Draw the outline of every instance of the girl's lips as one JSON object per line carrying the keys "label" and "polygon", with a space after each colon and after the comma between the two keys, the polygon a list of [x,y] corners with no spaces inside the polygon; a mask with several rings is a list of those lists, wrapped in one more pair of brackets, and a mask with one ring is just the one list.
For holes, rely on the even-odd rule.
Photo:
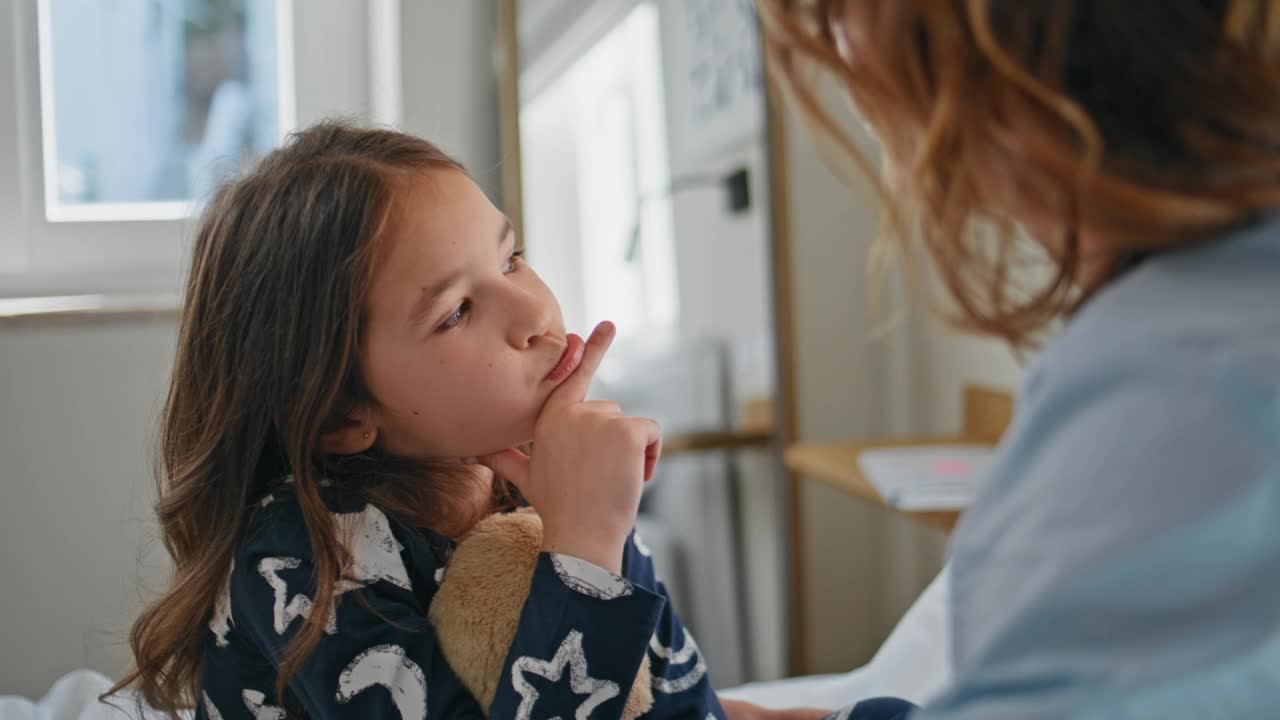
{"label": "girl's lips", "polygon": [[546,380],[553,382],[558,382],[565,379],[578,367],[584,354],[585,342],[580,336],[571,333],[567,337],[567,346],[560,359],[550,373],[546,376]]}

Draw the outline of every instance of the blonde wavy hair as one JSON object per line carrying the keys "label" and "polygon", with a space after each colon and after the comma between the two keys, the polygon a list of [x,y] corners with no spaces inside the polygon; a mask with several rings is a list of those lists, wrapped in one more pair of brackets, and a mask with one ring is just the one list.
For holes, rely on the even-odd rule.
{"label": "blonde wavy hair", "polygon": [[[872,179],[887,211],[885,240],[909,257],[924,249],[956,308],[955,317],[967,328],[1003,338],[1015,346],[1031,345],[1055,319],[1069,315],[1126,268],[1147,256],[1202,241],[1280,204],[1280,0],[759,0],[769,66],[791,100]],[[892,171],[882,179],[820,98],[815,84],[823,72],[835,79],[879,141]],[[1047,281],[1032,282],[1018,269],[1029,244],[1051,263]]]}

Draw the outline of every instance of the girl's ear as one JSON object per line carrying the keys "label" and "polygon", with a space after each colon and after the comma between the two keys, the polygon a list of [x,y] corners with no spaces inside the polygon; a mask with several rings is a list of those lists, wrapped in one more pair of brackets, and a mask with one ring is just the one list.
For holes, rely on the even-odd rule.
{"label": "girl's ear", "polygon": [[351,455],[367,451],[375,443],[377,436],[377,427],[372,421],[367,412],[357,411],[346,418],[334,428],[321,433],[318,443],[318,449],[322,452],[333,455]]}

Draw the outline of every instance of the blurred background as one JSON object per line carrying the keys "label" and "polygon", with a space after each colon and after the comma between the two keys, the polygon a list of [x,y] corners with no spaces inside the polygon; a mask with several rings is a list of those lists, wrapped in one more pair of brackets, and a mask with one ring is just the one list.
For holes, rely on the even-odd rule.
{"label": "blurred background", "polygon": [[911,313],[874,315],[866,285],[867,254],[879,222],[870,187],[829,161],[834,151],[783,106],[768,82],[754,3],[742,0],[5,0],[0,15],[0,466],[0,694],[40,695],[58,678],[81,667],[118,677],[127,666],[126,630],[142,601],[167,578],[166,556],[154,538],[152,448],[172,355],[193,215],[220,181],[280,142],[290,130],[339,114],[422,134],[459,158],[522,231],[530,260],[557,293],[571,330],[612,318],[622,334],[592,392],[663,421],[668,451],[643,501],[640,528],[720,687],[799,674],[848,670],[865,662],[942,563],[946,535],[963,505],[932,513],[903,512],[869,494],[855,456],[867,443],[994,442],[1003,426],[983,426],[982,402],[1010,402],[1019,366],[999,345],[961,337],[931,318],[916,290],[892,281],[884,291],[889,307],[916,306]]}

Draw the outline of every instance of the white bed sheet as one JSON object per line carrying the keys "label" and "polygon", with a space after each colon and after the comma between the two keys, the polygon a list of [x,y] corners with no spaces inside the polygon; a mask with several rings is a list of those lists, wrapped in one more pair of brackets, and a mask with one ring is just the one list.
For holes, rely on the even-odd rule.
{"label": "white bed sheet", "polygon": [[[923,705],[950,682],[949,645],[950,636],[946,610],[946,599],[949,592],[949,572],[945,567],[909,609],[871,661],[866,665],[847,673],[801,677],[769,682],[754,683],[722,691],[722,696],[749,701],[765,707],[778,708],[799,706],[838,709],[861,699],[878,696],[897,696]],[[123,694],[118,703],[119,709],[97,702],[97,696],[111,686],[110,678],[90,670],[76,670],[60,678],[43,698],[36,700],[0,695],[0,720],[124,720],[137,717],[132,695]],[[148,714],[145,719],[160,718],[158,714]]]}
{"label": "white bed sheet", "polygon": [[[13,696],[0,696],[0,720],[130,720],[138,717],[135,699],[131,693],[123,693],[109,704],[98,702],[97,697],[111,687],[112,681],[103,674],[87,669],[80,669],[71,672],[57,680],[43,698],[36,700]],[[159,720],[164,716],[154,712],[148,712],[143,720]]]}
{"label": "white bed sheet", "polygon": [[752,702],[768,708],[780,708],[802,706],[836,710],[862,699],[881,696],[899,697],[924,705],[950,683],[952,675],[950,663],[950,628],[945,604],[950,591],[949,569],[945,567],[911,606],[869,663],[848,673],[808,676],[750,684],[721,691],[722,696]]}

